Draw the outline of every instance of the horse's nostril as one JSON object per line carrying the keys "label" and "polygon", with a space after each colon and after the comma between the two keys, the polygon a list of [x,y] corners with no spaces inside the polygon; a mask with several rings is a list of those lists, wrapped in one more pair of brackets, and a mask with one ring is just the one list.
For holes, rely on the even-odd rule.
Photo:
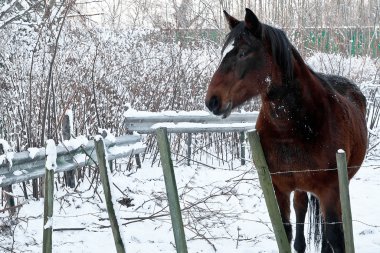
{"label": "horse's nostril", "polygon": [[220,104],[219,99],[217,96],[214,96],[210,98],[208,105],[207,105],[209,110],[213,112],[214,111],[218,109]]}

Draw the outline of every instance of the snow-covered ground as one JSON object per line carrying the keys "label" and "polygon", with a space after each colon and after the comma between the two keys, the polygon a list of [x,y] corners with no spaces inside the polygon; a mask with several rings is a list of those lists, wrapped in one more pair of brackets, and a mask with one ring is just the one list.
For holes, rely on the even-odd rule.
{"label": "snow-covered ground", "polygon": [[[255,169],[249,161],[242,167],[238,159],[225,159],[224,163],[212,154],[195,156],[195,160],[202,163],[194,163],[190,166],[186,166],[184,161],[174,161],[175,169],[181,204],[189,252],[277,252],[276,244],[260,187]],[[132,206],[128,207],[120,204],[116,206],[125,225],[121,229],[127,252],[175,252],[174,241],[168,209],[162,170],[158,162],[152,163],[152,159],[146,158],[141,169],[134,168],[128,172],[122,163],[113,174],[114,191],[120,201],[123,197],[133,198]],[[100,252],[116,252],[109,223],[101,185],[90,184],[95,174],[85,179],[75,191],[61,187],[55,193],[53,228],[57,230],[53,234],[53,252]],[[350,188],[354,233],[356,252],[373,253],[380,253],[380,193],[380,157],[371,154],[366,160],[362,168],[351,182]],[[42,244],[43,220],[43,200],[30,200],[23,205],[13,221],[9,221],[8,214],[1,214],[0,252],[40,252]],[[19,186],[14,186],[16,194],[22,195]],[[316,252],[312,246],[308,252]],[[20,197],[19,202],[25,201]],[[292,222],[296,222],[293,215]]]}

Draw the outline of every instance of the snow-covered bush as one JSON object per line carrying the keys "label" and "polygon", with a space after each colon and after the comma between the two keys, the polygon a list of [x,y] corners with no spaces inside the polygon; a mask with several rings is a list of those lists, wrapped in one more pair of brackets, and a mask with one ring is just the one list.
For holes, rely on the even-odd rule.
{"label": "snow-covered bush", "polygon": [[378,69],[375,60],[367,56],[363,57],[358,56],[354,57],[350,56],[346,56],[339,54],[329,54],[318,52],[307,58],[307,63],[316,71],[325,73],[338,75],[346,77],[354,81],[363,88],[369,85],[376,85],[380,84]]}
{"label": "snow-covered bush", "polygon": [[58,42],[57,51],[52,71],[49,69],[54,49],[50,43],[39,43],[39,34],[29,30],[20,33],[18,27],[9,27],[5,30],[0,30],[0,55],[5,59],[0,66],[1,101],[0,114],[2,115],[0,135],[7,139],[19,143],[21,150],[26,146],[37,146],[41,137],[42,121],[41,115],[44,110],[48,76],[52,74],[52,90],[48,99],[49,115],[47,136],[59,139],[61,121],[66,109],[72,108],[74,112],[76,134],[94,134],[99,127],[111,129],[118,133],[122,128],[124,105],[129,102],[135,109],[152,111],[165,110],[191,110],[203,108],[203,99],[209,79],[219,59],[219,48],[212,42],[195,38],[186,42],[182,42],[176,38],[175,32],[136,29],[126,30],[116,30],[93,28],[71,23],[64,27]]}

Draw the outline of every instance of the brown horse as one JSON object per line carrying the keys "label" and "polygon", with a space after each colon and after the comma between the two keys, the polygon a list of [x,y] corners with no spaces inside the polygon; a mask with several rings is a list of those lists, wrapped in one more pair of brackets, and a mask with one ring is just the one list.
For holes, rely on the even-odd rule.
{"label": "brown horse", "polygon": [[342,77],[317,73],[307,66],[297,51],[287,38],[283,31],[260,22],[251,10],[246,9],[245,21],[239,21],[225,12],[225,15],[231,30],[223,47],[224,56],[209,85],[205,101],[207,108],[216,115],[227,117],[233,109],[252,98],[260,95],[262,104],[256,124],[269,168],[282,218],[289,241],[293,238],[289,221],[290,211],[290,194],[294,192],[293,204],[296,214],[296,235],[294,247],[298,252],[304,252],[306,247],[304,232],[305,215],[308,207],[308,192],[317,197],[323,215],[322,252],[344,252],[344,242],[335,155],[338,149],[345,149],[348,166],[348,173],[350,180],[361,166],[365,156],[367,144],[367,131],[365,117],[366,99],[355,84]]}

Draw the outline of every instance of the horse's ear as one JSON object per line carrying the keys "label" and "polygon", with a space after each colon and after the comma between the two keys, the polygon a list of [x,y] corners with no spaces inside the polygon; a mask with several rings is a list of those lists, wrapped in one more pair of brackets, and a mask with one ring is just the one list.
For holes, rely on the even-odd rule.
{"label": "horse's ear", "polygon": [[223,11],[223,12],[228,23],[230,29],[232,30],[239,22],[238,20],[230,15],[224,10]]}
{"label": "horse's ear", "polygon": [[246,26],[253,34],[254,35],[259,38],[261,37],[262,28],[262,24],[260,22],[257,17],[250,9],[246,8],[245,23]]}

